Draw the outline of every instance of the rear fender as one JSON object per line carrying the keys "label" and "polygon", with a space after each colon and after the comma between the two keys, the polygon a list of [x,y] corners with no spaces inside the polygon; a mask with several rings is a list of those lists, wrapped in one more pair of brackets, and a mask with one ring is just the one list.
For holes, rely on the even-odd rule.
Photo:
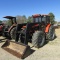
{"label": "rear fender", "polygon": [[45,29],[45,33],[48,33],[49,29],[51,25],[52,24],[48,24]]}
{"label": "rear fender", "polygon": [[9,33],[13,27],[17,27],[16,26],[14,23],[8,30]]}

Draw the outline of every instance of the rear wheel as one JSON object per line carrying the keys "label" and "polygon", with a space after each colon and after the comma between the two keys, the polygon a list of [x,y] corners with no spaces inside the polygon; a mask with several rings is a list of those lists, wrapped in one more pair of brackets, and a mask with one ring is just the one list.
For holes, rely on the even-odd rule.
{"label": "rear wheel", "polygon": [[2,36],[5,37],[5,33],[3,31]]}
{"label": "rear wheel", "polygon": [[5,26],[3,29],[2,37],[3,35],[3,37],[7,37],[9,35],[5,32],[8,31],[9,27],[10,26]]}
{"label": "rear wheel", "polygon": [[54,26],[50,26],[49,31],[46,36],[47,36],[48,41],[49,40],[53,40],[55,37],[55,31]]}
{"label": "rear wheel", "polygon": [[11,37],[12,39],[16,39],[16,27],[12,28],[12,30],[10,32]]}
{"label": "rear wheel", "polygon": [[43,46],[45,42],[45,34],[41,31],[37,31],[33,34],[32,38],[32,42],[33,46],[38,48]]}
{"label": "rear wheel", "polygon": [[19,36],[21,44],[22,43],[24,43],[25,37],[26,29],[24,29],[20,31],[21,34]]}

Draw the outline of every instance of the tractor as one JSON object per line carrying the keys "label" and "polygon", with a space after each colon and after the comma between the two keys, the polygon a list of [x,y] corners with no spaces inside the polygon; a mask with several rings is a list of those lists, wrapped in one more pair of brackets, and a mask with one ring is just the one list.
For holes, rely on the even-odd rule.
{"label": "tractor", "polygon": [[9,20],[11,24],[10,26],[8,25],[7,24],[4,28],[3,36],[9,38],[10,39],[12,39],[10,38],[15,39],[15,35],[16,27],[17,22],[16,21],[16,17],[8,16],[3,17],[8,19],[9,19]]}
{"label": "tractor", "polygon": [[42,47],[47,39],[49,42],[49,40],[53,40],[55,36],[55,30],[53,24],[50,23],[50,16],[48,15],[34,14],[36,15],[32,15],[33,19],[34,20],[30,23],[17,24],[16,29],[16,37],[15,41],[18,42],[20,38],[20,42],[24,44],[27,44],[28,46],[28,42],[31,42],[32,43],[34,47]]}
{"label": "tractor", "polygon": [[[20,58],[24,59],[25,58],[30,55],[32,51],[29,45],[28,46],[28,42],[32,43],[33,46],[31,47],[36,47],[37,48],[41,47],[45,44],[46,40],[49,41],[54,39],[55,37],[55,31],[54,27],[50,22],[50,17],[51,16],[47,15],[35,14],[37,15],[32,15],[33,19],[32,22],[28,23],[30,22],[27,23],[19,24],[16,25],[16,30],[14,31],[16,35],[15,42],[14,41],[6,40],[6,41],[2,46],[3,49],[17,57]],[[12,29],[12,28],[8,30],[9,31],[13,30]],[[14,26],[13,24],[12,26]],[[11,32],[10,31],[10,33],[11,33]],[[19,42],[19,40],[20,40],[20,41]]]}

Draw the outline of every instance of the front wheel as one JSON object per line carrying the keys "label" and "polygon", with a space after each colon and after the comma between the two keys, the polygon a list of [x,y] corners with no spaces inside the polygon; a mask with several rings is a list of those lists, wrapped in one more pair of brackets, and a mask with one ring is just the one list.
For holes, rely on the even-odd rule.
{"label": "front wheel", "polygon": [[53,25],[51,25],[49,29],[49,31],[46,35],[48,40],[53,40],[55,37],[55,30]]}
{"label": "front wheel", "polygon": [[44,32],[40,31],[37,31],[33,34],[32,39],[32,43],[34,46],[34,47],[38,48],[43,46],[45,42],[45,36]]}

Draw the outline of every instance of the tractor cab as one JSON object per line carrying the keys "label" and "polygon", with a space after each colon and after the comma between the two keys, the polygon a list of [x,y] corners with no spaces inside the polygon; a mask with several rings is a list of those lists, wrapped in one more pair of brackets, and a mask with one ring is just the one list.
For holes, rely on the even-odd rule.
{"label": "tractor cab", "polygon": [[[48,24],[50,24],[50,16],[48,15],[35,14],[35,15],[32,15],[32,18],[33,18],[32,23],[34,23],[35,24],[35,28],[36,28],[36,26],[40,26],[40,27],[42,26],[44,27],[47,26]],[[22,30],[23,28],[26,28],[26,25],[22,27]],[[41,24],[39,25],[39,24]],[[36,24],[35,23],[36,23]]]}
{"label": "tractor cab", "polygon": [[33,18],[33,22],[36,22],[34,23],[38,22],[46,24],[50,23],[50,16],[48,15],[44,15],[36,14],[32,16]]}
{"label": "tractor cab", "polygon": [[10,20],[11,22],[11,24],[17,24],[16,19],[16,17],[9,16],[6,16],[2,18],[6,18]]}
{"label": "tractor cab", "polygon": [[41,15],[39,14],[34,14],[36,15],[32,15],[33,19],[33,21],[34,23],[39,22],[41,22]]}
{"label": "tractor cab", "polygon": [[[33,18],[33,22],[35,23],[39,23],[38,27],[39,25],[40,27],[40,29],[45,31],[46,32],[48,32],[48,30],[47,30],[49,26],[51,25],[50,22],[50,17],[51,16],[47,15],[36,14],[32,16]],[[45,30],[45,29],[46,29],[46,30]]]}
{"label": "tractor cab", "polygon": [[50,22],[50,16],[48,15],[41,15],[42,21],[43,22],[46,24],[49,24]]}

